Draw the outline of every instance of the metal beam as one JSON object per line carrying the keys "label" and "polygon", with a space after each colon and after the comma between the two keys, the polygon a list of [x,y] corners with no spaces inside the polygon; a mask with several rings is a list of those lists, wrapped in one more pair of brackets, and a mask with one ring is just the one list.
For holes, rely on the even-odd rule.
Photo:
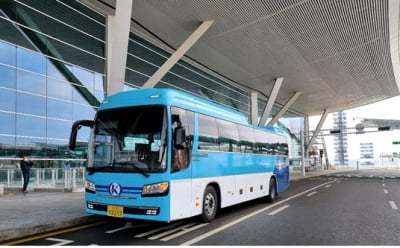
{"label": "metal beam", "polygon": [[273,126],[279,119],[291,106],[298,98],[302,93],[303,92],[295,92],[292,96],[282,108],[274,117],[267,125],[268,126]]}
{"label": "metal beam", "polygon": [[258,121],[258,93],[256,91],[252,91],[254,92],[251,92],[251,101],[250,105],[251,119],[251,123],[255,125],[257,125]]}
{"label": "metal beam", "polygon": [[213,24],[214,20],[209,20],[203,22],[182,44],[170,57],[148,80],[141,88],[153,88],[165,75],[184,55],[197,41],[209,28]]}
{"label": "metal beam", "polygon": [[310,150],[312,146],[312,145],[317,137],[325,121],[328,114],[328,110],[326,109],[325,109],[315,130],[312,137],[309,141],[307,145],[306,153],[308,153]]}
{"label": "metal beam", "polygon": [[133,0],[116,0],[116,6],[115,15],[107,15],[107,41],[106,45],[107,67],[107,78],[106,95],[108,96],[114,94],[123,90],[125,79],[125,75],[127,56],[129,37],[131,18]]}
{"label": "metal beam", "polygon": [[284,78],[278,77],[280,78],[276,78],[274,85],[268,99],[268,101],[266,106],[261,117],[261,119],[259,123],[259,126],[265,126],[266,123],[272,109],[273,105],[274,104],[279,91],[282,84]]}

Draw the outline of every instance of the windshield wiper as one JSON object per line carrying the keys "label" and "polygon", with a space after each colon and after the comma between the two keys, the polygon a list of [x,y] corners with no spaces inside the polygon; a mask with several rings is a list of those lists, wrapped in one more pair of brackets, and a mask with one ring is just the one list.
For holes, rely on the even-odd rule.
{"label": "windshield wiper", "polygon": [[134,163],[136,162],[112,162],[114,163],[110,163],[107,167],[107,168],[111,168],[115,166],[116,165],[129,165],[136,169],[136,171],[137,171],[147,178],[148,177],[151,175],[147,174],[143,168],[141,168]]}

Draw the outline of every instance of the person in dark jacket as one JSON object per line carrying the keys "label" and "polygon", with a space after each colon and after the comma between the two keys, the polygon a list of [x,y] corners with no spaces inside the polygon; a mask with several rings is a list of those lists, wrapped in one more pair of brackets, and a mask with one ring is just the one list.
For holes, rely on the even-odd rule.
{"label": "person in dark jacket", "polygon": [[33,163],[27,156],[23,156],[23,158],[20,163],[20,165],[23,177],[23,193],[27,193],[27,187],[29,182],[30,174],[30,168],[32,167]]}

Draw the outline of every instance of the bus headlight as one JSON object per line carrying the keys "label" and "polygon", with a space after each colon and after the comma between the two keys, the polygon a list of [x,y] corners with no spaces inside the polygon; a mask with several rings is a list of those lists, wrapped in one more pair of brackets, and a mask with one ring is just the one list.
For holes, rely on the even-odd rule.
{"label": "bus headlight", "polygon": [[163,195],[167,195],[169,186],[168,182],[163,182],[161,183],[151,184],[143,186],[142,191],[142,196],[146,196]]}
{"label": "bus headlight", "polygon": [[85,188],[86,192],[95,193],[95,184],[93,182],[85,180]]}

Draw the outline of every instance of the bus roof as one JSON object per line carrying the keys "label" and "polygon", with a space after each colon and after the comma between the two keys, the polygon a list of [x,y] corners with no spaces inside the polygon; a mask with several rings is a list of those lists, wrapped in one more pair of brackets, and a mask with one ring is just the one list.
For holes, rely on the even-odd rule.
{"label": "bus roof", "polygon": [[193,95],[180,91],[172,89],[167,89],[151,88],[149,89],[144,89],[121,92],[108,97],[100,104],[99,111],[108,109],[144,105],[163,105],[174,106],[200,113],[211,116],[246,125],[249,125],[248,121],[245,115],[242,113]]}

